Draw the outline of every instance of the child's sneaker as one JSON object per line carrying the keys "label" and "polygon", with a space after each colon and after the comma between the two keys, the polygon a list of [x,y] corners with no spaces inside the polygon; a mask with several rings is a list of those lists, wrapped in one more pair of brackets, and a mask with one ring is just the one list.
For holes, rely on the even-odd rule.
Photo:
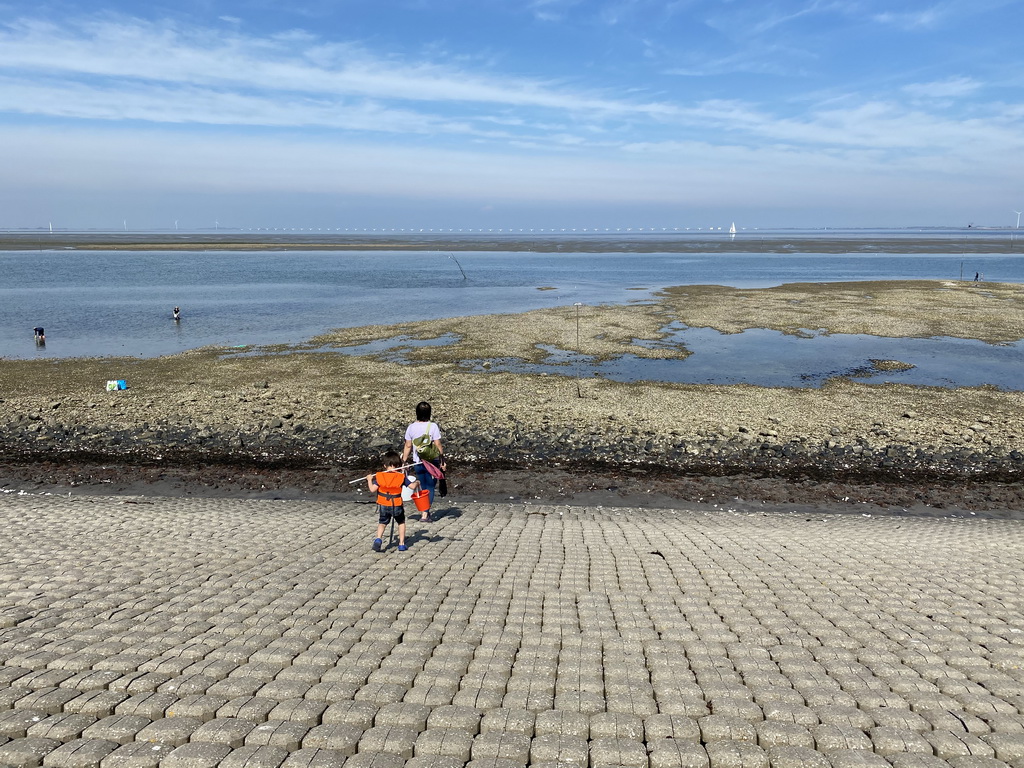
{"label": "child's sneaker", "polygon": [[407,546],[404,544],[399,544],[398,549],[398,551],[402,552],[407,551]]}
{"label": "child's sneaker", "polygon": [[382,543],[383,543],[381,538],[375,538],[372,547],[375,552],[380,552],[382,548]]}

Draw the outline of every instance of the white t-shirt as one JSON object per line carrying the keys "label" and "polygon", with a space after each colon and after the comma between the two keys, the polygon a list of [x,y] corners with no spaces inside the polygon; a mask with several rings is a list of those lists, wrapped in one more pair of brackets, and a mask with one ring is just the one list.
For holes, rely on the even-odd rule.
{"label": "white t-shirt", "polygon": [[[430,433],[431,440],[440,440],[441,436],[438,426],[432,422],[424,422],[419,421],[411,423],[405,432],[405,440],[411,441],[427,433],[429,427]],[[412,450],[413,461],[419,461],[419,456],[414,446]]]}

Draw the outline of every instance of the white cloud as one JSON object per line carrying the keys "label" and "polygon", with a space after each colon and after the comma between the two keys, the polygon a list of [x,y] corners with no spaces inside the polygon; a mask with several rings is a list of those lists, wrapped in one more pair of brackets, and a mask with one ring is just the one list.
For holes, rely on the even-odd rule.
{"label": "white cloud", "polygon": [[885,12],[874,15],[873,19],[877,22],[909,30],[930,29],[939,25],[945,18],[948,11],[944,6],[935,6],[924,10],[913,12]]}
{"label": "white cloud", "polygon": [[435,102],[488,104],[614,115],[662,115],[672,113],[671,106],[652,102],[630,102],[597,94],[575,91],[544,80],[481,74],[430,62],[403,63],[375,56],[356,44],[325,44],[306,34],[256,38],[235,34],[127,19],[89,22],[61,27],[31,19],[8,23],[0,36],[3,69],[79,77],[86,76],[168,84],[208,86]]}
{"label": "white cloud", "polygon": [[418,135],[440,134],[469,135],[501,139],[508,133],[478,127],[467,121],[387,106],[372,100],[304,99],[228,92],[196,87],[169,88],[128,84],[116,88],[0,77],[0,111],[52,117],[115,121],[126,120],[173,124],[255,126],[284,128],[317,127],[356,131]]}
{"label": "white cloud", "polygon": [[960,76],[962,77],[951,77],[944,80],[926,83],[918,83],[905,85],[902,90],[915,98],[924,99],[946,99],[970,94],[978,90],[982,84],[974,79]]}

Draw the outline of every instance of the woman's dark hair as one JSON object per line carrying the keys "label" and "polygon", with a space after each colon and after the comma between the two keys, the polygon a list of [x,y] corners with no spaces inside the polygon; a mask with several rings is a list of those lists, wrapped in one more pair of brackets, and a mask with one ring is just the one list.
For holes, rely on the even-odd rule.
{"label": "woman's dark hair", "polygon": [[429,421],[431,418],[432,409],[430,403],[422,401],[416,405],[416,419],[419,421]]}

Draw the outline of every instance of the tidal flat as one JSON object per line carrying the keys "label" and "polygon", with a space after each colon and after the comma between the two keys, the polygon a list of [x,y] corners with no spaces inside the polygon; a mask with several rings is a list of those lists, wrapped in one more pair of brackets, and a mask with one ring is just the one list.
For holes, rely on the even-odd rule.
{"label": "tidal flat", "polygon": [[846,236],[827,231],[746,230],[732,238],[728,233],[710,231],[638,232],[555,234],[473,233],[457,234],[404,232],[400,234],[366,233],[360,234],[240,232],[165,233],[111,232],[0,232],[0,250],[48,250],[177,251],[215,250],[232,251],[283,250],[364,251],[498,251],[556,253],[756,253],[872,254],[877,253],[912,254],[920,253],[1005,254],[1021,253],[1024,246],[1015,231],[937,229],[919,232],[914,230],[864,231],[851,230]]}
{"label": "tidal flat", "polygon": [[[945,335],[998,343],[1024,338],[1024,285],[917,280],[913,282],[793,284],[767,289],[686,286],[666,291],[653,300],[624,306],[560,307],[513,315],[496,315],[338,330],[296,346],[238,350],[207,348],[161,358],[3,361],[0,365],[0,461],[27,466],[50,462],[107,462],[140,467],[278,468],[292,470],[361,469],[386,447],[399,444],[416,401],[432,401],[453,465],[474,471],[537,470],[670,473],[674,476],[782,478],[789,482],[926,485],[988,482],[1017,488],[1003,504],[1017,504],[1024,471],[1024,393],[987,387],[953,388],[871,385],[840,377],[817,389],[618,382],[567,375],[517,374],[466,370],[462,361],[500,356],[536,360],[540,343],[597,357],[630,354],[683,358],[687,350],[639,344],[660,339],[666,326],[675,322],[733,332],[746,328],[768,328],[796,334],[805,329],[899,337]],[[397,337],[426,340],[449,334],[451,344],[410,347],[407,362],[338,353],[337,348]],[[109,379],[126,379],[128,390],[108,392],[103,388]]]}

